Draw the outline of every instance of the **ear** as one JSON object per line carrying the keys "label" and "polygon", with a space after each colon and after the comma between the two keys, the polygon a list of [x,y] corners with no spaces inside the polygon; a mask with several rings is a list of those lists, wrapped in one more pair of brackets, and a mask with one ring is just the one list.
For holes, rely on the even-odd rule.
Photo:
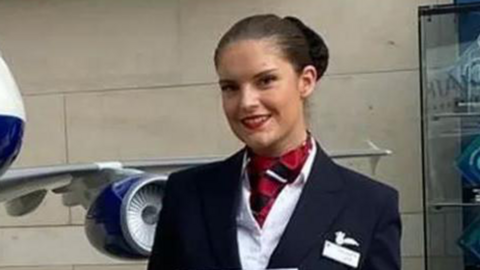
{"label": "ear", "polygon": [[314,66],[310,65],[309,65],[305,67],[300,75],[299,80],[299,84],[300,94],[302,98],[306,98],[312,94],[315,88],[317,75],[317,72]]}

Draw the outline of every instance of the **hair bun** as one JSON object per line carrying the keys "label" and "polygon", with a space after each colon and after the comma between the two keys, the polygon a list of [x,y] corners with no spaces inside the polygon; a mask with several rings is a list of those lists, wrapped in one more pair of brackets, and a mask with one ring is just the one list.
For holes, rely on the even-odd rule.
{"label": "hair bun", "polygon": [[303,23],[302,21],[295,17],[288,16],[283,18],[294,24],[303,34],[309,46],[309,53],[312,60],[313,64],[317,70],[318,75],[317,79],[323,76],[327,68],[328,64],[329,54],[328,49],[324,41],[321,36],[314,31]]}

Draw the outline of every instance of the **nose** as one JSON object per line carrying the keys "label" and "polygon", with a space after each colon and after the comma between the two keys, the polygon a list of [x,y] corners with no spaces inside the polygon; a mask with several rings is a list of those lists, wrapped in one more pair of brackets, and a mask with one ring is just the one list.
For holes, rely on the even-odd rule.
{"label": "nose", "polygon": [[240,106],[243,110],[251,110],[256,108],[259,104],[259,100],[258,91],[255,91],[254,87],[249,86],[245,86],[241,91]]}

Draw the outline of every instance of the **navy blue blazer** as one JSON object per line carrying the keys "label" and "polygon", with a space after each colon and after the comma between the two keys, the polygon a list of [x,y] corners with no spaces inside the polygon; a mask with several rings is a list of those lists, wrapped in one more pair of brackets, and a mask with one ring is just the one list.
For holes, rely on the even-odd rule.
{"label": "navy blue blazer", "polygon": [[[398,192],[390,187],[334,163],[317,144],[317,152],[312,169],[298,203],[281,239],[270,259],[268,268],[289,268],[329,270],[354,269],[349,266],[321,255],[326,241],[335,242],[335,232],[341,231],[357,241],[360,246],[347,246],[361,255],[357,269],[372,270],[400,270],[400,248],[401,222],[398,207]],[[241,180],[240,176],[244,151],[240,151],[226,160],[182,171],[171,175],[168,182],[152,251],[147,270],[182,270],[241,269],[236,232],[236,216],[240,193]]]}

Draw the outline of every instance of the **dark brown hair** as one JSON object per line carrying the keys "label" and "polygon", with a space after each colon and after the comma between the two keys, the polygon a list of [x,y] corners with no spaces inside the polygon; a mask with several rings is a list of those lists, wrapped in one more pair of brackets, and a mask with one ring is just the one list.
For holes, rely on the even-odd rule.
{"label": "dark brown hair", "polygon": [[323,75],[326,70],[328,65],[329,53],[326,45],[321,36],[311,29],[298,19],[293,17],[289,17],[281,18],[272,14],[256,15],[242,19],[233,25],[222,37],[219,42],[215,51],[214,58],[215,65],[218,69],[218,63],[222,50],[227,46],[237,41],[246,40],[272,39],[286,58],[293,66],[298,73],[302,72],[305,66],[311,65],[315,67],[317,71],[317,80]]}

